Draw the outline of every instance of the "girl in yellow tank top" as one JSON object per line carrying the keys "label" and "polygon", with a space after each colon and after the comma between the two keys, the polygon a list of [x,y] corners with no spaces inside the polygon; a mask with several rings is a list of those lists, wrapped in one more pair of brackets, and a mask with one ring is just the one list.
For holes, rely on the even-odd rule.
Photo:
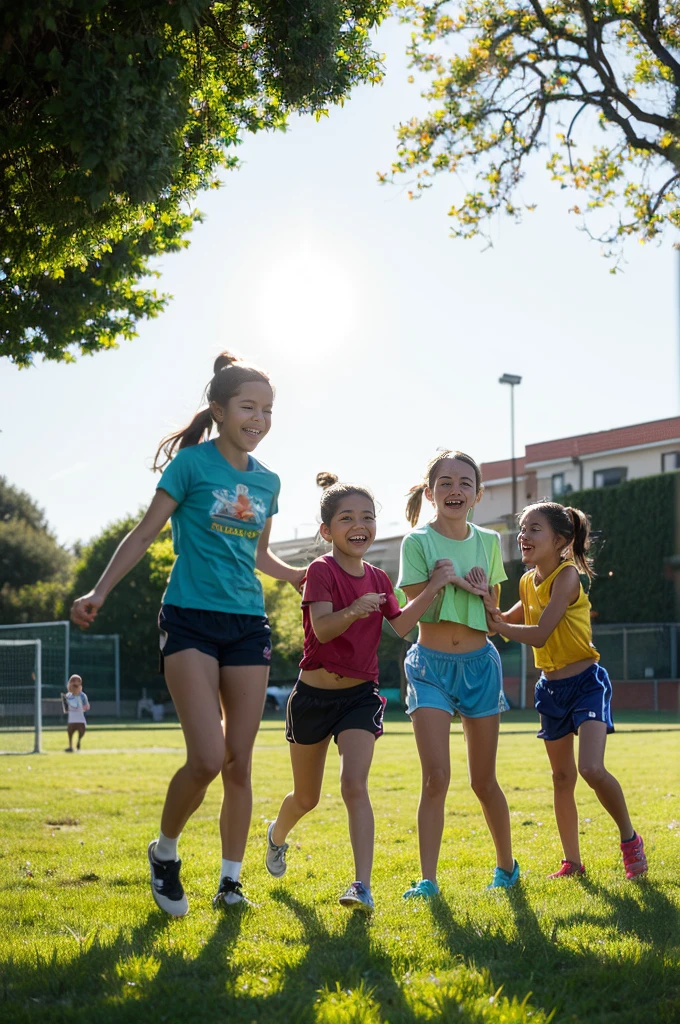
{"label": "girl in yellow tank top", "polygon": [[[603,765],[607,733],[614,731],[610,705],[612,688],[606,671],[599,663],[599,655],[592,642],[590,603],[582,587],[579,572],[593,578],[592,562],[588,557],[590,523],[584,512],[552,502],[542,502],[526,507],[519,517],[518,541],[524,565],[533,567],[520,580],[520,601],[505,614],[495,607],[492,596],[485,600],[490,628],[508,639],[532,645],[536,666],[543,671],[535,689],[535,705],[542,721],[538,737],[544,739],[553,774],[555,816],[564,852],[561,868],[549,877],[554,878],[586,873],[580,857],[578,815],[575,799],[575,786],[579,772],[619,827],[624,867],[629,880],[648,870],[643,841],[632,825],[621,786]],[[578,773],[574,752],[574,735],[579,736]]]}

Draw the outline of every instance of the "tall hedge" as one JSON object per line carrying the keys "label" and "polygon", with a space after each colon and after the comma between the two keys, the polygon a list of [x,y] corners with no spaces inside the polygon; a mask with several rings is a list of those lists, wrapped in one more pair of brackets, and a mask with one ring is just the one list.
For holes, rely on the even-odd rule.
{"label": "tall hedge", "polygon": [[569,504],[586,512],[591,517],[592,531],[601,534],[593,548],[597,576],[591,585],[590,598],[597,623],[673,621],[675,617],[675,596],[673,580],[666,573],[665,560],[676,553],[676,524],[678,520],[678,495],[680,491],[678,473],[673,472],[634,480],[614,486],[584,490],[568,495]]}

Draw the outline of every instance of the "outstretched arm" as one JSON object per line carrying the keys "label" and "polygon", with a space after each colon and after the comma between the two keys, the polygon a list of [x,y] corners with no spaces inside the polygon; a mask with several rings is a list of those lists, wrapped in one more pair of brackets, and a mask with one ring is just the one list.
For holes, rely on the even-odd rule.
{"label": "outstretched arm", "polygon": [[388,620],[391,626],[400,637],[404,637],[417,623],[430,606],[440,590],[449,583],[453,582],[458,579],[452,562],[446,558],[437,562],[433,573],[429,581],[403,588],[408,600],[407,605],[402,609],[400,615]]}
{"label": "outstretched arm", "polygon": [[283,580],[292,584],[297,590],[301,590],[307,569],[290,566],[279,558],[268,548],[272,522],[271,516],[267,520],[258,542],[256,558],[256,566],[258,570],[275,579]]}
{"label": "outstretched arm", "polygon": [[368,593],[358,598],[349,606],[334,612],[331,602],[319,601],[310,604],[310,612],[312,627],[320,643],[326,643],[341,635],[358,619],[367,617],[374,612],[379,610],[386,599],[385,593]]}
{"label": "outstretched arm", "polygon": [[78,627],[87,628],[92,623],[110,591],[141,559],[151,544],[156,538],[178,504],[166,491],[158,488],[141,522],[122,540],[94,589],[87,594],[75,600],[71,609],[71,619]]}
{"label": "outstretched arm", "polygon": [[[571,604],[578,599],[580,584],[578,573],[575,567],[569,567],[559,574],[553,584],[550,600],[536,625],[516,625],[507,620],[493,623],[495,630],[506,638],[538,648],[543,647]],[[517,605],[510,611],[515,614]]]}

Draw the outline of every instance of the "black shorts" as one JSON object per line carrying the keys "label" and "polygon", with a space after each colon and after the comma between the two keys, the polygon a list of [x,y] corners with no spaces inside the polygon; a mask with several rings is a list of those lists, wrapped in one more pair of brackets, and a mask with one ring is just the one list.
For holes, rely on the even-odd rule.
{"label": "black shorts", "polygon": [[220,666],[268,666],[271,661],[271,642],[270,627],[266,616],[240,614],[183,608],[172,605],[162,605],[159,615],[161,666],[163,672],[163,659],[184,650],[196,649],[216,659]]}
{"label": "black shorts", "polygon": [[341,732],[350,729],[360,729],[372,733],[376,739],[383,733],[383,716],[387,698],[380,696],[377,684],[370,680],[352,687],[340,689],[328,689],[313,687],[298,680],[289,697],[286,710],[286,739],[291,743],[306,745],[317,744],[332,734],[336,743]]}

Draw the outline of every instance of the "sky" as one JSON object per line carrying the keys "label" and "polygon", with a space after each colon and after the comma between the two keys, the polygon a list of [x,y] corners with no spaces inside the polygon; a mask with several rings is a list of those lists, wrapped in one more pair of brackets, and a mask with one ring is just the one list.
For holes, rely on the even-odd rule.
{"label": "sky", "polygon": [[520,227],[501,219],[493,227],[494,245],[451,239],[447,210],[462,195],[463,183],[442,176],[420,201],[408,202],[407,187],[377,186],[375,173],[388,170],[396,153],[395,127],[422,108],[416,86],[407,84],[406,28],[391,22],[381,29],[375,45],[387,56],[384,86],[361,88],[327,119],[293,119],[289,132],[249,137],[239,149],[243,167],[226,175],[224,188],[198,197],[206,221],[194,229],[189,249],[161,260],[159,288],[175,296],[161,318],[141,324],[139,338],[70,365],[41,362],[25,371],[0,358],[0,473],[38,500],[61,543],[89,540],[109,523],[148,504],[158,480],[149,469],[160,437],[193,416],[220,350],[232,349],[268,370],[277,389],[272,430],[255,453],[282,476],[280,510],[271,533],[274,540],[313,534],[319,513],[315,474],[322,469],[372,488],[380,505],[379,534],[390,535],[405,529],[404,497],[438,447],[460,448],[482,462],[510,457],[509,390],[496,382],[505,371],[524,378],[516,393],[517,451],[526,444],[679,414],[678,256],[667,239],[661,248],[629,243],[624,272],[616,275],[567,212],[575,197],[549,181],[542,157],[535,160],[521,190],[524,201],[538,204]]}

